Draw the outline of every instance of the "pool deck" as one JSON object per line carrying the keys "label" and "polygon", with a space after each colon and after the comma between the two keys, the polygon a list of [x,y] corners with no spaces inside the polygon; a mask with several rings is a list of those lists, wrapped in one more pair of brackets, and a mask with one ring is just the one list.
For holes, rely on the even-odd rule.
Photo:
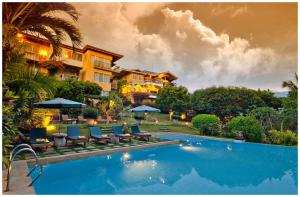
{"label": "pool deck", "polygon": [[[28,170],[28,165],[34,164],[35,160],[33,159],[24,160],[14,161],[12,171],[10,182],[10,191],[5,192],[6,186],[7,180],[6,182],[7,169],[2,171],[2,190],[4,195],[31,195],[35,194],[34,188],[28,186],[31,182],[31,177],[26,177]],[[144,149],[168,145],[178,144],[180,142],[176,140],[170,141],[163,141],[149,144],[145,144],[125,147],[115,148],[103,150],[98,150],[87,152],[70,154],[66,155],[53,156],[40,158],[41,163],[43,164],[60,162],[68,160],[73,160],[85,158],[89,157],[105,155],[112,154],[134,150]],[[161,134],[157,134],[158,137]]]}

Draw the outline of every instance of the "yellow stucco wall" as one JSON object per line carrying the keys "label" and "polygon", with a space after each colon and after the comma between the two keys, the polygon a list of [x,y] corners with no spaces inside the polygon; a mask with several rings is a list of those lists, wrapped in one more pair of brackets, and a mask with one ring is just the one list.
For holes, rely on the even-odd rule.
{"label": "yellow stucco wall", "polygon": [[110,60],[114,59],[112,58],[114,57],[100,53],[95,52],[90,50],[88,50],[84,53],[83,60],[82,79],[84,81],[89,81],[97,83],[100,87],[101,86],[104,91],[111,91],[111,83],[103,83],[95,82],[94,79],[94,75],[97,71],[97,73],[101,73],[112,76],[112,72],[109,71],[96,68],[94,68],[94,66],[91,61],[91,57],[94,56]]}

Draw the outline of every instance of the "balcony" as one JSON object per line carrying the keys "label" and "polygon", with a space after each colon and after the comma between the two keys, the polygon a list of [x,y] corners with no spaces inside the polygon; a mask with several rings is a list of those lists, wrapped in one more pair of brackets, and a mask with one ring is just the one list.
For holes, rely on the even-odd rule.
{"label": "balcony", "polygon": [[143,84],[146,85],[153,85],[157,86],[162,87],[164,86],[163,82],[157,81],[147,81]]}
{"label": "balcony", "polygon": [[95,60],[94,59],[93,64],[94,68],[100,69],[107,70],[111,71],[112,69],[111,64],[109,63],[104,62]]}
{"label": "balcony", "polygon": [[47,56],[39,54],[39,53],[32,52],[26,51],[25,54],[25,58],[30,59],[28,60],[39,61],[44,61],[48,59]]}

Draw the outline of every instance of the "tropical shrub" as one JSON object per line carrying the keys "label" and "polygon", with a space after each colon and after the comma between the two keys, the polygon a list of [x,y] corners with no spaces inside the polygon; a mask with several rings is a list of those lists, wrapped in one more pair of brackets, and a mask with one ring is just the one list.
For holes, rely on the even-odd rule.
{"label": "tropical shrub", "polygon": [[92,108],[88,108],[84,110],[83,114],[84,118],[89,119],[96,119],[98,115],[98,113],[96,109]]}
{"label": "tropical shrub", "polygon": [[80,81],[73,79],[68,79],[66,80],[57,82],[57,88],[56,92],[55,97],[59,97],[71,100],[80,102],[84,102],[86,98],[92,98],[92,99],[100,97],[102,89],[98,84],[92,82],[86,81]]}
{"label": "tropical shrub", "polygon": [[265,132],[266,132],[273,129],[280,129],[281,123],[281,116],[279,112],[270,107],[258,107],[249,112],[248,115],[251,116],[255,117],[263,128]]}
{"label": "tropical shrub", "polygon": [[296,134],[291,131],[288,130],[286,131],[270,130],[268,133],[268,142],[272,144],[285,145],[290,145],[288,146],[297,145],[298,138]]}
{"label": "tropical shrub", "polygon": [[235,116],[248,113],[248,111],[260,106],[265,106],[264,101],[258,96],[257,91],[249,89],[236,87],[213,87],[209,88],[197,90],[193,93],[192,98],[192,103],[193,109],[199,114],[216,114],[223,122],[226,117]]}
{"label": "tropical shrub", "polygon": [[214,135],[219,135],[221,131],[220,127],[220,123],[217,116],[215,115],[205,114],[201,114],[194,117],[193,116],[192,122],[193,126],[198,129],[199,129],[200,133],[200,134],[209,135],[216,136]]}
{"label": "tropical shrub", "polygon": [[186,88],[182,86],[177,87],[175,86],[167,85],[160,89],[157,95],[156,102],[155,100],[156,107],[158,107],[162,112],[167,113],[170,111],[183,112],[187,110],[190,106],[190,94]]}
{"label": "tropical shrub", "polygon": [[260,90],[260,88],[257,92],[257,94],[263,101],[265,105],[264,106],[270,107],[276,109],[278,109],[282,107],[282,103],[281,98],[275,97],[273,92],[272,92],[269,90]]}
{"label": "tropical shrub", "polygon": [[233,118],[228,124],[227,126],[230,132],[236,133],[241,132],[244,138],[248,141],[258,142],[262,142],[265,136],[264,135],[263,129],[259,122],[253,117],[249,116],[240,116]]}

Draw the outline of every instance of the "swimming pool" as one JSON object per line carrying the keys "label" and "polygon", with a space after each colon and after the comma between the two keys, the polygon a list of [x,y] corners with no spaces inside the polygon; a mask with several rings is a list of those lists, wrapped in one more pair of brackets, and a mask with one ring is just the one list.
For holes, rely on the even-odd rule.
{"label": "swimming pool", "polygon": [[[188,140],[187,142],[177,145],[162,146],[162,147],[131,151],[127,153],[120,153],[111,155],[94,157],[78,160],[68,161],[60,163],[49,164],[45,166],[43,175],[34,183],[34,189],[37,194],[297,194],[297,148],[249,143],[241,143],[230,141],[215,140],[181,135],[165,135],[161,138]],[[35,177],[34,173],[31,177]]]}

